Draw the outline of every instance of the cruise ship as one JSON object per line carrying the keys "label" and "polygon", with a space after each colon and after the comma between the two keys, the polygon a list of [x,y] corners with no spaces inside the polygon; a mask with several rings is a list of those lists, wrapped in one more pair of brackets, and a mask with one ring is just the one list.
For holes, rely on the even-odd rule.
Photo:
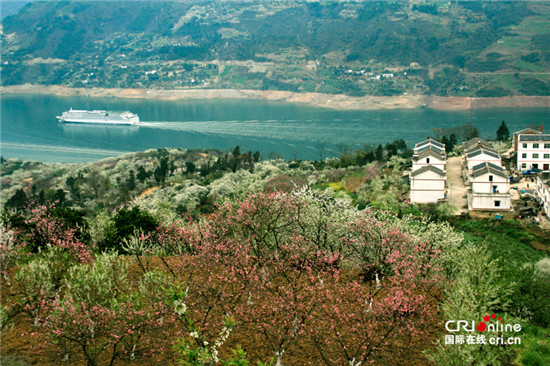
{"label": "cruise ship", "polygon": [[73,110],[72,108],[68,111],[63,112],[61,116],[56,117],[60,122],[77,123],[103,124],[126,125],[133,125],[139,122],[139,116],[128,111],[122,112],[117,112],[101,110],[95,110],[91,111],[83,110]]}

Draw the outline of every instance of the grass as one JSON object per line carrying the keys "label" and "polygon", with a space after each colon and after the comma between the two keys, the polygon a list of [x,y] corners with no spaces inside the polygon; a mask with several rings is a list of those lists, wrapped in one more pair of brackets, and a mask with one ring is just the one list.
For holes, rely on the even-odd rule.
{"label": "grass", "polygon": [[518,67],[525,70],[536,72],[543,72],[548,71],[543,67],[541,67],[527,62],[520,59],[516,60],[515,60],[514,64]]}
{"label": "grass", "polygon": [[527,325],[522,329],[521,338],[522,343],[521,347],[517,347],[517,356],[515,360],[515,363],[527,366],[541,366],[550,364],[550,330],[532,325]]}
{"label": "grass", "polygon": [[21,358],[14,356],[1,356],[0,354],[0,364],[4,366],[30,366],[31,364],[27,362],[22,358]]}
{"label": "grass", "polygon": [[233,66],[225,66],[224,71],[220,74],[220,78],[223,78],[232,70]]}
{"label": "grass", "polygon": [[547,33],[550,28],[550,19],[542,16],[540,17],[528,18],[525,20],[518,26],[513,29],[513,32],[517,34],[530,35],[540,34]]}
{"label": "grass", "polygon": [[519,81],[519,79],[515,78],[513,75],[509,74],[503,74],[496,76],[494,81],[498,84],[497,85],[507,89],[516,90],[517,90],[521,89],[521,85]]}
{"label": "grass", "polygon": [[456,219],[451,222],[455,228],[465,233],[465,238],[473,243],[479,244],[484,243],[494,258],[500,259],[504,259],[509,263],[514,263],[517,265],[522,265],[526,263],[532,263],[549,256],[549,253],[536,250],[531,244],[531,241],[548,242],[548,237],[543,237],[535,235],[519,222],[508,220],[501,221],[485,220],[474,220]]}
{"label": "grass", "polygon": [[248,80],[248,78],[244,75],[240,74],[242,75],[233,75],[233,77],[231,79],[232,82],[236,84],[247,84]]}

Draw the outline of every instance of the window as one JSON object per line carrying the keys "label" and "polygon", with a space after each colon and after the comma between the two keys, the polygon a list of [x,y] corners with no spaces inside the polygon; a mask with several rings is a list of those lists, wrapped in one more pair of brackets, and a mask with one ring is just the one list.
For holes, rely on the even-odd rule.
{"label": "window", "polygon": [[550,159],[550,154],[545,154],[543,155],[544,159]]}
{"label": "window", "polygon": [[538,169],[538,164],[532,164],[532,168]]}
{"label": "window", "polygon": [[539,154],[538,153],[534,153],[533,155],[533,159],[538,159],[539,158]]}
{"label": "window", "polygon": [[533,143],[533,148],[539,148],[539,143]]}
{"label": "window", "polygon": [[523,148],[527,148],[527,143],[523,143],[522,147],[523,145]]}
{"label": "window", "polygon": [[501,201],[499,200],[495,200],[494,202],[494,206],[496,207],[500,207],[501,203]]}
{"label": "window", "polygon": [[521,165],[521,169],[526,169],[527,167],[527,165],[528,164],[524,163]]}
{"label": "window", "polygon": [[545,149],[550,149],[550,143],[545,143],[544,146]]}
{"label": "window", "polygon": [[426,163],[429,164],[430,162],[430,158],[426,158]]}
{"label": "window", "polygon": [[522,153],[522,158],[527,158],[527,154],[526,153]]}
{"label": "window", "polygon": [[492,182],[493,180],[493,176],[491,175],[489,175],[489,181]]}

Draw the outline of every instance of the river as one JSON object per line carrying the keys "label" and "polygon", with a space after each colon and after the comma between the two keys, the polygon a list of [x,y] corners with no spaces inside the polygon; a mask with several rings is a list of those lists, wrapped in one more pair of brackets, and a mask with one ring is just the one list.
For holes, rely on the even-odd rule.
{"label": "river", "polygon": [[[481,137],[493,138],[501,122],[505,120],[511,132],[533,125],[545,124],[550,129],[550,108],[500,108],[459,111],[440,111],[427,108],[365,111],[340,111],[287,103],[243,99],[233,100],[222,99],[168,101],[38,95],[4,94],[1,100],[1,153],[4,158],[17,158],[47,162],[84,162],[152,148],[175,147],[229,150],[240,144],[241,151],[260,151],[263,157],[281,156],[285,158],[317,159],[321,156],[319,146],[324,145],[323,158],[336,156],[343,147],[356,148],[366,144],[375,145],[403,138],[410,146],[432,134],[432,128],[445,128],[469,124],[475,125],[481,131]],[[71,107],[77,109],[129,110],[139,115],[141,120],[139,126],[103,126],[59,123],[55,117]]]}

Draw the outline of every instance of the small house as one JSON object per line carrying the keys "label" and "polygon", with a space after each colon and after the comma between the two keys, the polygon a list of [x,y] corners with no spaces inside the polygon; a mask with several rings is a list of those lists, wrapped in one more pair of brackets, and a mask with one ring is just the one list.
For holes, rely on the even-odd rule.
{"label": "small house", "polygon": [[412,203],[436,203],[440,200],[445,198],[446,178],[446,173],[442,170],[434,166],[428,164],[412,172],[410,179],[410,198]]}

